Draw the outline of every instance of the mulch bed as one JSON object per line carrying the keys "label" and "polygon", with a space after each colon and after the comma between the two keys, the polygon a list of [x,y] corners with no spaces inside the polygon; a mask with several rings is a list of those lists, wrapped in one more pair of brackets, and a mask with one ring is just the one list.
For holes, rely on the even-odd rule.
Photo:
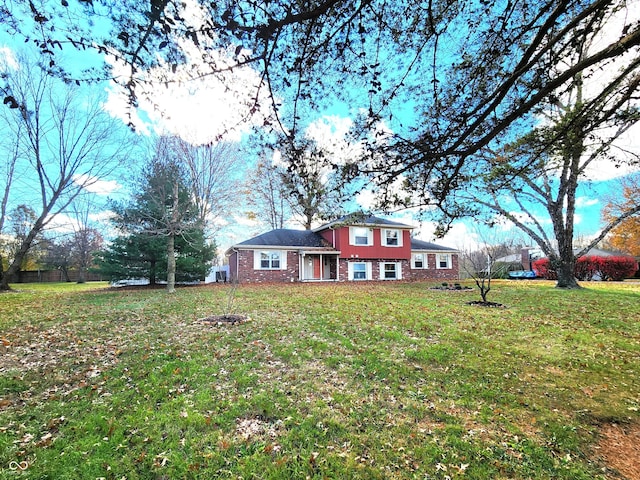
{"label": "mulch bed", "polygon": [[430,290],[451,291],[471,291],[474,289],[471,287],[465,286],[461,286],[459,285],[455,286],[451,285],[453,286],[438,286],[430,287]]}
{"label": "mulch bed", "polygon": [[471,302],[467,302],[468,305],[481,306],[481,307],[492,308],[507,308],[507,306],[503,304],[495,302],[473,301],[469,301]]}
{"label": "mulch bed", "polygon": [[248,321],[249,317],[245,315],[231,314],[225,314],[223,315],[215,315],[199,319],[198,321],[205,324],[218,326],[242,324]]}

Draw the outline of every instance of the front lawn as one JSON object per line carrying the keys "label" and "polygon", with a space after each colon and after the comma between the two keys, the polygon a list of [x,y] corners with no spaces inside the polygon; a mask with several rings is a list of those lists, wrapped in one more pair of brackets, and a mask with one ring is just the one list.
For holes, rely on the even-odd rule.
{"label": "front lawn", "polygon": [[[636,439],[640,418],[640,283],[591,283],[582,291],[559,291],[546,281],[495,282],[489,298],[509,308],[484,308],[466,304],[479,298],[477,291],[432,291],[425,283],[291,284],[276,286],[240,286],[235,292],[223,285],[181,288],[173,295],[154,289],[109,289],[102,285],[15,285],[18,291],[0,294],[0,478],[113,479],[240,478],[281,479],[313,478],[522,479],[595,479],[633,478],[638,451]],[[225,312],[231,302],[234,312],[250,316],[248,322],[222,325],[198,320]]]}

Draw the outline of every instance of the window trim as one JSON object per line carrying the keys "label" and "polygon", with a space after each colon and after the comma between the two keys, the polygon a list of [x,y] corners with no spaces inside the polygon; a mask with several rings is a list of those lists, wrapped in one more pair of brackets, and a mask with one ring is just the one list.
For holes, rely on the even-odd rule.
{"label": "window trim", "polygon": [[[381,241],[383,246],[392,247],[403,247],[403,230],[397,229],[386,228],[381,230]],[[388,243],[389,238],[388,237],[388,233],[394,233],[396,236],[396,244],[392,244]]]}
{"label": "window trim", "polygon": [[[418,252],[414,252],[416,253],[412,253],[412,268],[415,269],[428,269],[428,264],[427,255],[426,253]],[[422,262],[422,266],[417,266],[416,263],[416,256],[420,256],[422,257],[421,262]]]}
{"label": "window trim", "polygon": [[[348,280],[353,281],[367,281],[372,279],[372,273],[371,262],[348,262]],[[355,268],[356,265],[360,266],[364,266],[365,278],[355,278],[356,273]],[[359,270],[358,273],[362,273]]]}
{"label": "window trim", "polygon": [[[373,246],[373,233],[372,229],[368,227],[358,226],[353,226],[349,228],[349,241],[350,245],[355,246],[361,247],[368,246]],[[363,238],[363,235],[356,235],[357,230],[361,230],[366,232],[367,238],[367,243],[365,244],[356,242],[356,238]]]}
{"label": "window trim", "polygon": [[[254,250],[254,270],[267,271],[271,271],[286,270],[287,266],[287,251],[281,250]],[[268,262],[268,266],[264,267],[262,262]],[[265,259],[261,258],[264,254],[268,257]]]}
{"label": "window trim", "polygon": [[[439,269],[451,269],[452,267],[452,254],[448,253],[440,253],[436,254],[436,268]],[[446,266],[441,266],[442,258],[443,257],[447,258],[446,259]]]}
{"label": "window trim", "polygon": [[[381,280],[402,280],[402,267],[400,262],[380,262],[379,267],[379,276]],[[393,270],[394,276],[392,277],[387,277],[387,266],[393,266]]]}

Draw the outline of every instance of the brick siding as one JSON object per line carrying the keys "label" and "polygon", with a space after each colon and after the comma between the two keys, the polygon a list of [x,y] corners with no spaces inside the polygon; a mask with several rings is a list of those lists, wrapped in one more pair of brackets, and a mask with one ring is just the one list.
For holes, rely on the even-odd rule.
{"label": "brick siding", "polygon": [[260,283],[283,282],[296,282],[300,280],[299,267],[299,256],[297,252],[293,251],[287,251],[287,268],[283,270],[268,270],[254,269],[254,252],[251,250],[240,250],[230,255],[230,275],[232,280],[237,280],[241,283]]}
{"label": "brick siding", "polygon": [[408,277],[405,278],[416,280],[455,280],[459,279],[459,258],[457,254],[451,254],[451,269],[439,269],[435,268],[436,262],[436,254],[427,254],[427,264],[429,268],[425,269],[411,269]]}
{"label": "brick siding", "polygon": [[[254,269],[254,254],[252,250],[240,250],[229,256],[230,279],[245,283],[299,282],[300,278],[299,263],[299,254],[295,251],[287,251],[287,268],[283,270],[266,270]],[[455,280],[459,278],[458,270],[459,266],[457,253],[452,255],[452,269],[436,269],[436,254],[427,254],[427,261],[428,269],[411,269],[411,261],[404,259],[360,259],[356,260],[338,259],[339,281],[348,281],[348,265],[350,261],[371,262],[371,280],[380,280],[380,263],[390,263],[397,262],[401,263],[402,279],[409,280]]]}

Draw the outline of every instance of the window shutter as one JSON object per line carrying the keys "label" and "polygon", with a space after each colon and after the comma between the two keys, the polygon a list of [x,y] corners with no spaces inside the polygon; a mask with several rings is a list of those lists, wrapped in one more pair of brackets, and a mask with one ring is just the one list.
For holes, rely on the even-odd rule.
{"label": "window shutter", "polygon": [[287,251],[280,251],[280,269],[282,270],[286,270],[287,268]]}

